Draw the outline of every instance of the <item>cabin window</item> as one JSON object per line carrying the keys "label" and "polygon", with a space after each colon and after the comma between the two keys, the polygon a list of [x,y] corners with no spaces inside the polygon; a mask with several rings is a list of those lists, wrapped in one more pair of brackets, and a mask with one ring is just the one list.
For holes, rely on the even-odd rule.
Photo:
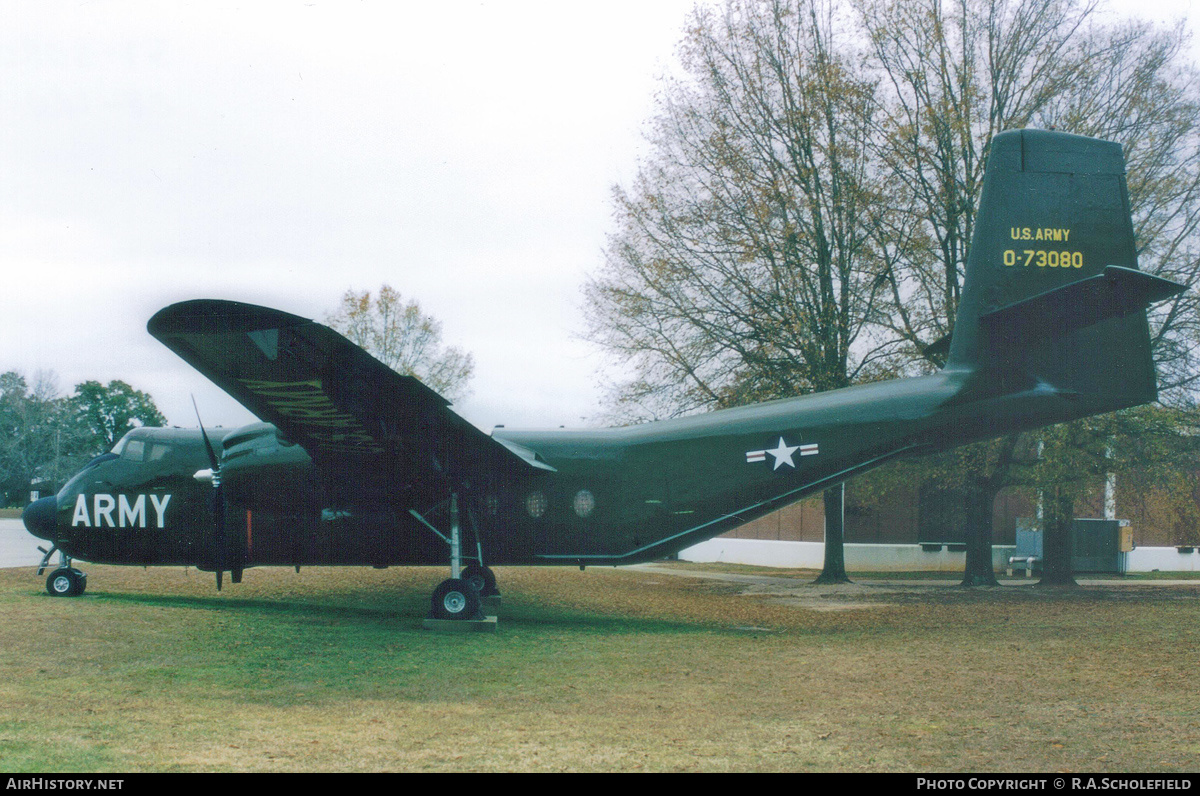
{"label": "cabin window", "polygon": [[578,492],[575,496],[573,502],[573,508],[576,514],[581,518],[586,518],[592,513],[595,507],[595,500],[594,496],[590,491],[585,489]]}
{"label": "cabin window", "polygon": [[526,499],[526,509],[529,515],[534,518],[539,518],[545,515],[548,506],[548,502],[544,493],[540,491],[534,491],[529,494]]}

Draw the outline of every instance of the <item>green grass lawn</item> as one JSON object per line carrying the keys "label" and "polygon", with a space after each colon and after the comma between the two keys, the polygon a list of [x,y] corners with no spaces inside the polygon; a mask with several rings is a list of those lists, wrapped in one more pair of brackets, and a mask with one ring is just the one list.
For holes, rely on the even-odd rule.
{"label": "green grass lawn", "polygon": [[445,574],[441,569],[247,571],[245,582],[215,593],[211,574],[89,566],[89,592],[79,599],[50,598],[31,569],[0,570],[0,769],[6,772],[554,770],[1195,771],[1200,763],[1200,701],[1195,697],[1200,626],[1200,586],[1086,588],[1062,592],[1021,586],[979,590],[907,583],[900,592],[861,589],[852,603],[821,611],[825,593],[798,580],[790,590],[743,594],[744,586],[638,570],[499,569],[504,600],[495,634],[439,634],[421,628],[431,589]]}

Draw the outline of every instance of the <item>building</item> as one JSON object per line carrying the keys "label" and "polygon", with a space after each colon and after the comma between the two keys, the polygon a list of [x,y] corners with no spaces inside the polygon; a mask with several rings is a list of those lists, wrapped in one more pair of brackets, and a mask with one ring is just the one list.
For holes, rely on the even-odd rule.
{"label": "building", "polygon": [[[962,572],[965,559],[962,495],[929,482],[918,484],[868,477],[847,482],[845,526],[846,561],[848,569]],[[1136,549],[1127,556],[1127,571],[1200,571],[1200,473],[1190,474],[1174,491],[1119,482],[1112,476],[1075,509],[1077,517],[1129,520]],[[822,498],[818,495],[791,505],[680,553],[680,559],[819,569],[823,566],[824,512]],[[1002,491],[993,502],[992,536],[994,568],[1003,572],[1014,552],[1018,519],[1038,516],[1036,494],[1013,487]],[[1180,488],[1191,491],[1179,499]]]}

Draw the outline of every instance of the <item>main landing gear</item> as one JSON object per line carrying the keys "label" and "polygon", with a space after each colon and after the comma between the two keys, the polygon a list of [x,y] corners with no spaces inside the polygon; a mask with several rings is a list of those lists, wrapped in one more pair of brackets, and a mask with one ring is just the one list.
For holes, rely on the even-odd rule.
{"label": "main landing gear", "polygon": [[482,549],[476,531],[476,559],[464,567],[462,561],[461,533],[457,493],[452,493],[450,500],[450,536],[446,537],[415,511],[409,512],[450,545],[451,577],[441,582],[432,593],[429,620],[454,620],[480,622],[488,621],[483,612],[484,600],[491,598],[499,598],[495,576],[490,568],[482,564]]}
{"label": "main landing gear", "polygon": [[492,597],[499,598],[500,593],[497,587],[495,575],[490,568],[474,562],[464,567],[460,577],[476,589],[482,598],[486,599]]}
{"label": "main landing gear", "polygon": [[467,580],[460,578],[451,578],[441,582],[434,590],[431,599],[431,608],[430,617],[434,619],[451,620],[482,619],[482,598],[476,588]]}
{"label": "main landing gear", "polygon": [[490,598],[499,598],[500,594],[496,586],[495,575],[491,569],[477,563],[472,563],[463,568],[458,578],[450,578],[439,584],[432,594],[430,617],[436,619],[482,619],[484,603]]}
{"label": "main landing gear", "polygon": [[48,577],[46,583],[47,592],[52,596],[64,596],[75,597],[83,594],[86,588],[87,578],[86,573],[72,567],[70,558],[63,552],[53,545],[50,550],[38,547],[45,554],[36,573],[40,576],[48,568],[50,559],[56,551],[60,553],[60,564]]}

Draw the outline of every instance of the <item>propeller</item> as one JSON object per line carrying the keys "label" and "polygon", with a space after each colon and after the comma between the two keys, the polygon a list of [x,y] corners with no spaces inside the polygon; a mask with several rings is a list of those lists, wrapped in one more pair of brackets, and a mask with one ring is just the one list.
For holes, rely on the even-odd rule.
{"label": "propeller", "polygon": [[223,583],[223,572],[228,559],[228,548],[225,524],[225,514],[220,472],[220,463],[205,429],[193,395],[192,400],[212,470],[214,532],[215,554],[216,552],[215,569],[217,591],[221,591]]}

